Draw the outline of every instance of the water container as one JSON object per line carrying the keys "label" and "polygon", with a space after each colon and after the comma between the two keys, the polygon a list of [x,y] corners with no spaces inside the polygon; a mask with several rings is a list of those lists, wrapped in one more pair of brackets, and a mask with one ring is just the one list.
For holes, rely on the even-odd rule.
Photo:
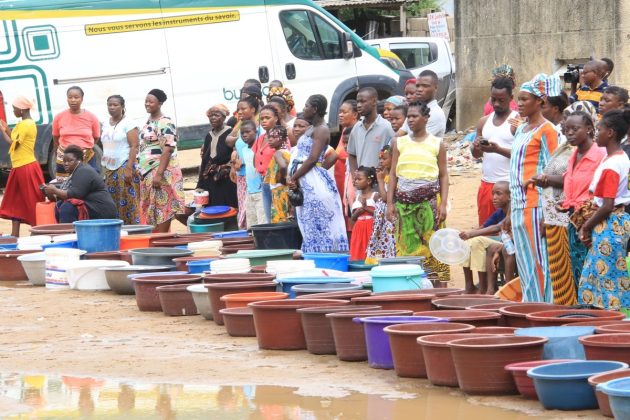
{"label": "water container", "polygon": [[192,274],[195,273],[202,273],[205,271],[210,271],[211,261],[213,261],[213,259],[209,259],[205,260],[200,260],[188,261],[186,264],[188,268],[188,272]]}
{"label": "water container", "polygon": [[301,249],[303,239],[298,224],[293,222],[283,222],[281,223],[275,223],[254,225],[250,229],[253,235],[255,244],[257,249]]}
{"label": "water container", "polygon": [[80,256],[86,253],[86,251],[82,250],[67,248],[50,248],[45,250],[46,262],[46,272],[45,276],[46,288],[53,289],[69,289],[67,266],[69,262],[75,262],[80,260]]}
{"label": "water container", "polygon": [[93,220],[84,220],[73,222],[78,238],[78,244],[79,248],[90,253],[96,252],[115,251],[120,250],[120,240],[123,221],[118,219],[95,219]]}
{"label": "water container", "polygon": [[289,298],[292,299],[296,297],[295,293],[296,292],[292,290],[292,286],[296,285],[305,284],[314,284],[337,283],[350,283],[352,280],[352,278],[340,277],[320,277],[310,277],[296,278],[292,277],[286,278],[278,278],[274,281],[280,285],[282,290],[281,291],[289,294]]}
{"label": "water container", "polygon": [[332,269],[340,271],[347,272],[348,270],[349,258],[350,258],[348,254],[329,253],[305,253],[302,257],[306,260],[314,260],[316,268],[321,268]]}
{"label": "water container", "polygon": [[595,327],[589,326],[553,326],[551,327],[544,327],[522,328],[515,330],[514,334],[518,336],[528,336],[545,337],[550,340],[544,345],[543,356],[543,360],[554,359],[574,359],[585,360],[586,358],[583,346],[578,340],[579,337],[591,335],[595,333]]}
{"label": "water container", "polygon": [[604,393],[608,396],[610,407],[615,419],[630,419],[630,378],[621,378],[597,385],[597,391],[600,391]]}
{"label": "water container", "polygon": [[42,244],[41,247],[44,250],[51,248],[77,248],[77,241],[63,241],[61,242],[55,242],[48,244]]}
{"label": "water container", "polygon": [[36,203],[36,226],[43,225],[54,224],[58,223],[55,216],[55,208],[56,202],[46,201]]}
{"label": "water container", "polygon": [[421,266],[414,264],[399,264],[397,265],[386,265],[374,267],[370,271],[370,275],[374,292],[382,292],[406,290],[415,290],[432,288],[432,285]]}

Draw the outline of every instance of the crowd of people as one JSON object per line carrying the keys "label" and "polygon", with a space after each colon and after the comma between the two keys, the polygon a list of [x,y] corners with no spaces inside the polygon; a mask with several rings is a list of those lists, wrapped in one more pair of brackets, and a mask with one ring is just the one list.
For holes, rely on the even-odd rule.
{"label": "crowd of people", "polygon": [[[431,256],[428,240],[447,221],[449,190],[446,147],[443,140],[447,120],[435,97],[439,77],[428,69],[406,83],[404,94],[379,101],[378,92],[370,86],[359,89],[355,100],[346,100],[339,108],[341,137],[334,149],[326,119],[328,100],[321,95],[311,95],[299,113],[290,90],[276,80],[264,98],[261,84],[253,78],[244,83],[235,113],[220,103],[207,110],[210,127],[202,147],[197,190],[209,192],[209,204],[237,207],[239,228],[296,220],[303,236],[303,252],[350,252],[350,259],[370,263],[397,256],[422,256],[425,269],[436,279],[449,281],[449,267]],[[524,300],[614,308],[630,307],[630,284],[625,259],[630,230],[628,179],[630,164],[627,136],[630,125],[627,90],[606,83],[612,69],[611,60],[594,60],[584,65],[580,81],[567,96],[558,77],[540,74],[518,87],[512,67],[504,64],[494,70],[488,99],[471,145],[471,156],[482,161],[482,176],[477,198],[479,228],[459,235],[470,244],[470,257],[462,264],[468,293],[496,293],[498,265],[508,281],[518,275]],[[101,122],[89,111],[82,108],[83,90],[75,86],[67,90],[68,109],[53,118],[53,138],[57,151],[58,183],[45,184],[33,153],[37,129],[28,112],[34,104],[23,96],[15,99],[12,109],[20,121],[11,131],[3,124],[1,138],[9,144],[13,166],[0,209],[0,216],[13,220],[13,234],[18,235],[20,223],[34,224],[34,205],[45,196],[55,201],[59,223],[90,218],[120,218],[127,224],[150,223],[160,232],[168,231],[175,215],[184,212],[183,176],[177,159],[177,130],[174,122],[160,111],[168,96],[159,89],[150,90],[145,99],[147,122],[139,128],[125,116],[125,99],[117,94],[106,99],[110,120]],[[96,172],[94,145],[103,144],[102,175]],[[474,272],[478,272],[479,284],[474,283]]]}

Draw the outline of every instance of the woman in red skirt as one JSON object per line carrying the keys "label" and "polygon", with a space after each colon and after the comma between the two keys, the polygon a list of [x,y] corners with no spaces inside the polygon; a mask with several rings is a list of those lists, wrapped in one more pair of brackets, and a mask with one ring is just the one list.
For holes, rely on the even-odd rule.
{"label": "woman in red skirt", "polygon": [[4,195],[0,204],[0,217],[12,220],[12,236],[19,236],[20,223],[35,224],[36,203],[45,200],[39,186],[44,184],[44,178],[40,167],[35,157],[34,150],[37,132],[37,127],[30,114],[30,110],[35,104],[24,96],[19,96],[13,102],[13,111],[15,116],[21,119],[11,131],[5,123],[0,121],[0,138],[9,144],[9,153],[12,165]]}

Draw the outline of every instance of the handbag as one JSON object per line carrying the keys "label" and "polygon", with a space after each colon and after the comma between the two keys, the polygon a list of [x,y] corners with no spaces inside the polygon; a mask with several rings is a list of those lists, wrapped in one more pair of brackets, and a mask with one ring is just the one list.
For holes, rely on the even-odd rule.
{"label": "handbag", "polygon": [[290,202],[292,206],[297,207],[302,206],[304,203],[304,198],[302,189],[298,187],[297,189],[288,191],[289,202]]}
{"label": "handbag", "polygon": [[573,225],[578,232],[579,232],[586,221],[590,219],[593,215],[599,208],[593,201],[589,200],[581,204],[574,212],[569,218],[569,222]]}

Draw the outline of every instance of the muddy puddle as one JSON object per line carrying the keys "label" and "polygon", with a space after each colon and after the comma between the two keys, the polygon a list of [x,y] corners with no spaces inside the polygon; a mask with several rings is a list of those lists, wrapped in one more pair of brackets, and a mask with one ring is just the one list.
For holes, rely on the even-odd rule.
{"label": "muddy puddle", "polygon": [[123,419],[291,419],[450,419],[497,419],[508,420],[529,418],[527,413],[474,404],[457,394],[450,395],[439,389],[427,389],[418,397],[403,399],[387,399],[381,396],[353,393],[341,398],[328,398],[300,395],[297,388],[266,386],[212,386],[169,384],[153,384],[140,382],[107,380],[84,377],[0,374],[0,417],[4,419],[45,419],[68,418]]}

